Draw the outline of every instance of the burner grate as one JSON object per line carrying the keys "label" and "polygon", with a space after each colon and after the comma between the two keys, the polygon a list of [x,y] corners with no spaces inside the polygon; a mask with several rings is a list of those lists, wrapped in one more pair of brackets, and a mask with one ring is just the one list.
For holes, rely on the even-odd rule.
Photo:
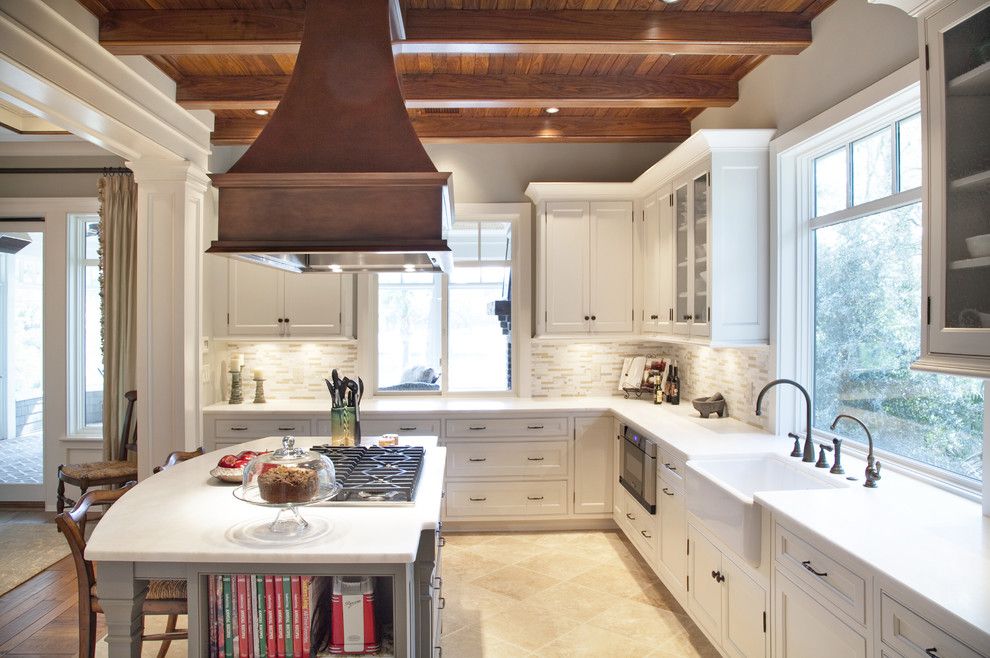
{"label": "burner grate", "polygon": [[334,464],[337,479],[344,489],[333,499],[337,502],[409,503],[414,501],[425,452],[423,447],[415,446],[378,447],[317,445],[312,449],[327,455]]}

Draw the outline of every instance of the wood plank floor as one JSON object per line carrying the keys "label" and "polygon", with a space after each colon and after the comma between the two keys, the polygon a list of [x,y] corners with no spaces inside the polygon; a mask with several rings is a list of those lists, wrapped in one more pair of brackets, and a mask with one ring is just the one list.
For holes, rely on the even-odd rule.
{"label": "wood plank floor", "polygon": [[[71,557],[67,557],[0,597],[0,656],[16,656],[24,658],[31,656],[57,657],[78,655],[78,597],[75,571]],[[15,523],[53,523],[53,515],[39,511],[23,510],[0,510],[0,524]],[[98,637],[105,632],[102,616],[98,616]]]}

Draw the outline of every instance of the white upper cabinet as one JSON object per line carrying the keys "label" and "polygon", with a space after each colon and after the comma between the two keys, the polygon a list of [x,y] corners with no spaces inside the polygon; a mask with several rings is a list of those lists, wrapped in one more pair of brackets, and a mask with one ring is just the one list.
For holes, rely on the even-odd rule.
{"label": "white upper cabinet", "polygon": [[554,201],[546,204],[542,216],[538,299],[542,309],[538,316],[539,333],[556,334],[613,333],[631,333],[633,329],[633,228],[632,203],[627,201],[588,202]]}
{"label": "white upper cabinet", "polygon": [[[769,337],[769,142],[774,130],[700,130],[631,183],[531,183],[525,193],[538,204],[546,222],[542,237],[539,295],[545,291],[544,303],[537,308],[538,333],[638,332],[681,341],[730,346],[767,344]],[[580,268],[576,237],[564,235],[564,212],[583,217],[586,211],[591,235],[589,281]],[[614,204],[616,199],[635,199],[638,240],[634,226],[622,231],[620,218],[627,212]],[[560,261],[569,258],[576,262],[564,266]],[[623,259],[629,244],[633,253]]]}
{"label": "white upper cabinet", "polygon": [[990,377],[990,158],[990,129],[987,118],[990,114],[990,2],[974,0],[959,0],[932,7],[923,19],[922,58],[927,47],[928,67],[922,79],[927,149],[924,198],[925,234],[925,330],[921,356],[916,368],[979,377]]}
{"label": "white upper cabinet", "polygon": [[346,285],[351,285],[351,276],[332,273],[294,274],[230,258],[228,265],[227,307],[228,311],[227,334],[231,336],[263,337],[341,337]]}

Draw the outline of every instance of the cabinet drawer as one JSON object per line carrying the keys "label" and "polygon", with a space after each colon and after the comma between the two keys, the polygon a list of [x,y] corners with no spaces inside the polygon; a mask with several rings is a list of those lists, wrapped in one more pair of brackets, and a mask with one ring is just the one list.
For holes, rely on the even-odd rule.
{"label": "cabinet drawer", "polygon": [[568,468],[568,441],[509,442],[505,443],[491,442],[448,442],[447,449],[447,473],[448,477],[473,476],[491,476],[560,477],[566,477]]}
{"label": "cabinet drawer", "polygon": [[215,420],[215,434],[219,444],[221,438],[235,438],[245,440],[270,436],[289,434],[296,436],[307,436],[311,434],[311,425],[308,419],[268,419],[264,420]]}
{"label": "cabinet drawer", "polygon": [[938,658],[980,658],[981,654],[932,624],[885,594],[881,594],[881,636],[882,642],[906,658],[927,658],[934,655]]}
{"label": "cabinet drawer", "polygon": [[436,419],[362,419],[361,424],[363,436],[380,436],[384,434],[397,434],[401,436],[439,436],[440,430],[440,421]]}
{"label": "cabinet drawer", "polygon": [[680,459],[667,450],[661,450],[658,456],[657,471],[658,475],[665,485],[674,490],[684,492],[684,475],[686,468],[684,460]]}
{"label": "cabinet drawer", "polygon": [[482,516],[526,516],[565,515],[567,510],[566,501],[567,481],[536,481],[534,482],[448,482],[446,488],[447,501],[446,505],[447,517],[452,518]]}
{"label": "cabinet drawer", "polygon": [[775,561],[790,572],[797,581],[808,586],[823,596],[838,610],[842,611],[852,619],[862,624],[866,623],[866,584],[865,579],[837,562],[778,524],[775,530]]}
{"label": "cabinet drawer", "polygon": [[446,424],[446,437],[452,438],[515,437],[568,436],[568,418],[558,418],[500,419],[447,419]]}

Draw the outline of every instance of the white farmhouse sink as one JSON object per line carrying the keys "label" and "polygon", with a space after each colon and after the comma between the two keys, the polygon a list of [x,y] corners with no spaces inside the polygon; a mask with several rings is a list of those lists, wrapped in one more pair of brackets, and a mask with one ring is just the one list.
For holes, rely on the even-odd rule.
{"label": "white farmhouse sink", "polygon": [[762,550],[763,508],[754,502],[754,493],[769,491],[818,489],[848,486],[843,478],[795,459],[772,454],[694,459],[687,461],[687,508],[701,520],[705,526],[729,547],[756,567],[760,566]]}

